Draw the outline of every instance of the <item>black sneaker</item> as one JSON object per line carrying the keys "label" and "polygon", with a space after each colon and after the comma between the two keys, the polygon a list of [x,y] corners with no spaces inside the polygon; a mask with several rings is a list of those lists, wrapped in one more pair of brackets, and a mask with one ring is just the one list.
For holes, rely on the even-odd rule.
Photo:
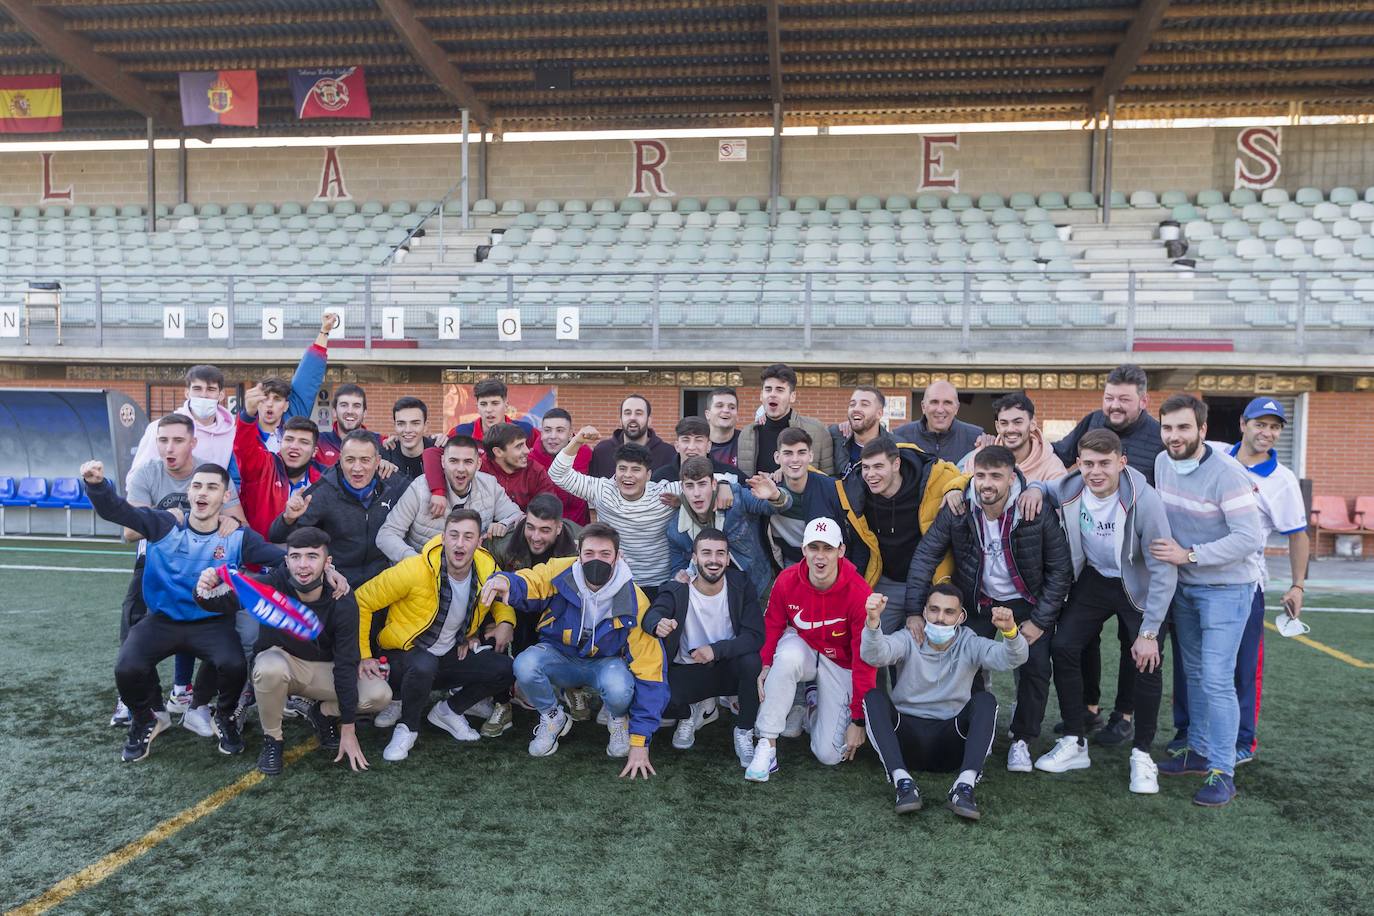
{"label": "black sneaker", "polygon": [[917,787],[912,779],[905,778],[897,781],[896,786],[896,794],[895,811],[899,814],[912,813],[922,809],[922,800]]}
{"label": "black sneaker", "polygon": [[212,722],[215,734],[218,738],[218,748],[221,753],[227,755],[236,755],[242,753],[245,748],[241,732],[238,725],[236,713],[225,713],[217,710],[213,715]]}
{"label": "black sneaker", "polygon": [[[1094,712],[1089,710],[1085,714],[1085,734],[1090,735],[1103,727],[1104,721],[1101,715],[1100,711]],[[1064,734],[1065,723],[1061,720],[1055,724],[1053,730],[1055,734],[1060,735]]]}
{"label": "black sneaker", "polygon": [[170,727],[170,716],[164,712],[159,713],[147,710],[132,715],[125,743],[121,754],[123,762],[136,762],[148,756],[152,742],[158,734]]}
{"label": "black sneaker", "polygon": [[956,815],[963,818],[976,821],[980,818],[980,813],[974,797],[974,788],[966,783],[959,782],[950,791],[946,807]]}
{"label": "black sneaker", "polygon": [[322,704],[318,701],[310,704],[306,713],[306,717],[314,729],[321,748],[331,751],[338,751],[340,738],[338,718],[324,714],[322,710]]}
{"label": "black sneaker", "polygon": [[255,695],[251,683],[246,686],[241,694],[233,714],[235,724],[241,736],[247,724],[249,710],[256,707]]}
{"label": "black sneaker", "polygon": [[259,771],[268,776],[275,776],[280,775],[283,769],[283,741],[264,734],[263,744],[257,764]]}
{"label": "black sneaker", "polygon": [[1123,718],[1120,713],[1113,711],[1110,716],[1106,725],[1091,736],[1094,743],[1103,746],[1116,746],[1132,741],[1134,734],[1133,722]]}

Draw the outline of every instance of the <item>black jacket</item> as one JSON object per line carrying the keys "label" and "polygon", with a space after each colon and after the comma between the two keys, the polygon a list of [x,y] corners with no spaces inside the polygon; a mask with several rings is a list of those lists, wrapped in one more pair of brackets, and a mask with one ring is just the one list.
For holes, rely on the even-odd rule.
{"label": "black jacket", "polygon": [[[617,429],[610,438],[598,442],[593,448],[587,475],[596,478],[611,478],[615,472],[615,453],[625,442],[623,429]],[[676,462],[678,458],[676,450],[670,443],[662,440],[651,427],[647,432],[647,438],[644,444],[649,449],[652,471]]]}
{"label": "black jacket", "polygon": [[562,521],[562,531],[544,560],[535,560],[524,534],[524,523],[518,523],[505,535],[489,544],[488,548],[500,570],[511,571],[526,569],[552,558],[577,555],[576,541],[581,531],[582,526],[564,517]]}
{"label": "black jacket", "polygon": [[[322,632],[312,640],[301,640],[289,635],[284,631],[264,624],[260,626],[254,653],[260,653],[270,648],[280,648],[293,657],[309,662],[332,662],[335,691],[339,706],[341,724],[349,724],[354,721],[358,702],[357,681],[357,667],[360,659],[358,634],[359,614],[356,602],[352,594],[336,599],[326,583],[319,599],[313,602],[302,602],[316,614],[322,625]],[[291,597],[296,597],[289,571],[283,565],[253,578]],[[209,598],[196,597],[197,603],[208,610],[224,613],[234,613],[241,607],[236,593],[231,589],[227,593]]]}
{"label": "black jacket", "polygon": [[889,434],[897,441],[915,444],[931,455],[956,464],[975,447],[976,439],[985,432],[982,428],[955,418],[952,422],[950,429],[943,433],[931,432],[924,417],[918,420],[896,428]]}
{"label": "black jacket", "polygon": [[[651,474],[651,481],[664,481],[675,482],[680,481],[681,459],[675,452],[675,457],[672,463],[658,468]],[[708,455],[714,474],[727,474],[742,486],[746,486],[746,477],[734,466],[726,464]]]}
{"label": "black jacket", "polygon": [[[727,603],[735,637],[717,642],[712,647],[715,659],[722,660],[759,653],[764,641],[764,621],[755,587],[746,573],[730,566],[726,572]],[[671,619],[677,621],[678,627],[663,641],[666,659],[671,663],[678,653],[679,645],[690,603],[689,584],[671,580],[661,586],[657,596],[642,618],[641,627],[652,636],[660,620]]]}
{"label": "black jacket", "polygon": [[[1146,482],[1153,486],[1156,456],[1164,449],[1159,421],[1143,410],[1136,421],[1123,430],[1115,430],[1122,442],[1123,450],[1130,466],[1145,476]],[[1077,462],[1079,441],[1086,432],[1106,426],[1106,417],[1100,409],[1086,416],[1064,438],[1053,444],[1054,451],[1067,468]]]}
{"label": "black jacket", "polygon": [[[1008,510],[1014,512],[1010,537],[1012,573],[1023,582],[1028,593],[1024,596],[1034,607],[1030,619],[1044,630],[1056,624],[1073,579],[1073,565],[1066,538],[1054,511],[1041,511],[1033,521],[1028,521],[1016,511],[1014,501],[1019,492],[1014,487]],[[966,613],[970,619],[984,611],[978,605],[983,561],[983,550],[978,518],[971,503],[962,516],[956,516],[943,506],[934,523],[924,534],[913,556],[907,579],[906,604],[908,615],[922,613],[935,570],[947,550],[952,551],[954,563],[953,583],[962,593]],[[1018,470],[1017,477],[1023,489],[1025,482]]]}
{"label": "black jacket", "polygon": [[269,538],[273,543],[284,543],[291,532],[304,527],[316,527],[326,532],[331,539],[330,552],[336,567],[355,590],[390,565],[390,560],[376,545],[377,534],[390,511],[410,483],[402,474],[394,474],[386,480],[379,479],[367,508],[342,483],[341,469],[335,467],[330,469],[305,491],[311,498],[309,506],[294,523],[286,523],[281,515],[271,523]]}

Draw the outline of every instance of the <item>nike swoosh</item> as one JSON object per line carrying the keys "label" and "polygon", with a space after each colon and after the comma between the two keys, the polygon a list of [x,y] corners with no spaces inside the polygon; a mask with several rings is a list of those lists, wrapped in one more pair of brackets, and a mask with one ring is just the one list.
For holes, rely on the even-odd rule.
{"label": "nike swoosh", "polygon": [[848,635],[846,631],[831,631],[831,638],[843,638]]}
{"label": "nike swoosh", "polygon": [[844,622],[844,618],[837,618],[829,620],[810,622],[804,621],[798,618],[794,618],[792,622],[795,627],[800,630],[808,630],[837,625]]}

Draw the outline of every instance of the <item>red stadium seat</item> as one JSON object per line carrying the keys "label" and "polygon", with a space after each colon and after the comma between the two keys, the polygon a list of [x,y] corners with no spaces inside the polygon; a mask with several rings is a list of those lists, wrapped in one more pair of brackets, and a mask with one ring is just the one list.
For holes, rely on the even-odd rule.
{"label": "red stadium seat", "polygon": [[1314,529],[1314,554],[1319,554],[1320,534],[1324,531],[1335,533],[1357,533],[1361,528],[1351,520],[1345,498],[1340,496],[1313,496],[1311,515],[1310,521]]}
{"label": "red stadium seat", "polygon": [[1361,530],[1367,532],[1374,532],[1374,496],[1361,496],[1356,498],[1353,521],[1358,524]]}

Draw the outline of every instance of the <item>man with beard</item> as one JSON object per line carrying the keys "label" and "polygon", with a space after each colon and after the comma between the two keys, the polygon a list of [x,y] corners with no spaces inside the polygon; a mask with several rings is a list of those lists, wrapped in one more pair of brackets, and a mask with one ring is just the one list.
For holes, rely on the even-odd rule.
{"label": "man with beard", "polygon": [[[264,737],[257,768],[267,776],[278,776],[283,770],[282,719],[289,695],[311,700],[307,714],[322,748],[336,752],[335,762],[347,759],[354,772],[369,767],[356,738],[355,719],[358,714],[369,715],[381,710],[391,701],[391,691],[384,680],[358,677],[358,611],[353,595],[335,598],[324,582],[329,557],[329,535],[317,528],[301,527],[287,538],[285,563],[256,579],[301,602],[318,616],[322,629],[319,635],[304,641],[273,627],[260,627],[251,675]],[[213,569],[205,570],[197,587],[197,602],[204,609],[220,613],[234,613],[241,608],[236,594]]]}
{"label": "man with beard", "polygon": [[[335,389],[332,400],[333,421],[329,429],[321,431],[315,457],[316,462],[325,467],[332,466],[338,459],[344,437],[354,430],[362,430],[366,433],[365,418],[367,407],[365,391],[359,384],[346,383]],[[378,444],[381,449],[381,437],[374,433],[369,433]]]}
{"label": "man with beard", "polygon": [[[544,492],[531,499],[522,523],[516,525],[503,537],[493,542],[490,550],[499,568],[508,571],[528,569],[556,558],[576,556],[576,541],[582,530],[581,526],[564,518],[561,504],[556,496]],[[535,643],[537,615],[517,614],[516,632],[512,648],[517,653]]]}
{"label": "man with beard", "polygon": [[652,407],[646,397],[633,393],[623,400],[620,409],[621,426],[608,438],[601,439],[592,449],[592,456],[586,475],[595,478],[610,478],[616,475],[617,464],[616,453],[621,446],[634,444],[648,451],[649,471],[653,471],[674,463],[677,456],[672,446],[660,438],[650,426]]}
{"label": "man with beard", "polygon": [[[958,516],[946,505],[918,543],[907,580],[906,609],[924,609],[936,569],[950,551],[953,557],[953,583],[963,596],[963,607],[970,612],[965,624],[980,635],[991,639],[996,629],[990,617],[993,606],[1009,607],[1030,648],[1029,659],[1020,671],[1007,767],[1010,772],[1033,772],[1029,744],[1039,736],[1051,678],[1051,638],[1072,581],[1073,566],[1065,536],[1054,512],[1039,512],[1032,520],[1020,511],[1016,500],[1026,483],[1015,467],[1015,458],[1007,448],[995,445],[984,448],[975,458],[973,480],[967,495],[971,508]],[[924,618],[919,612],[910,615],[906,623],[919,645],[924,639]]]}
{"label": "man with beard", "polygon": [[830,475],[835,471],[831,436],[823,423],[795,412],[798,379],[795,370],[784,364],[775,364],[762,369],[760,399],[763,417],[740,432],[736,465],[744,475],[751,476],[759,472],[773,473],[779,466],[777,453],[783,431],[793,427],[803,429],[810,438],[813,461],[822,474]]}
{"label": "man with beard", "polygon": [[[1028,482],[1047,481],[1059,479],[1068,473],[1064,464],[1053,449],[1047,446],[1035,419],[1035,405],[1026,395],[1016,392],[997,399],[994,405],[996,437],[980,437],[980,448],[987,444],[1002,445],[1011,450],[1016,459],[1016,466]],[[972,468],[974,456],[978,453],[976,449],[958,463],[966,473]]]}
{"label": "man with beard", "polygon": [[356,428],[344,436],[337,464],[326,472],[304,492],[293,494],[269,530],[269,538],[275,543],[284,543],[296,528],[318,528],[330,536],[333,562],[354,590],[389,566],[388,557],[377,543],[377,536],[390,511],[399,501],[409,482],[397,473],[384,480],[379,473],[380,458],[375,435]]}
{"label": "man with beard", "polygon": [[770,476],[762,474],[750,478],[748,491],[733,482],[728,483],[733,497],[733,504],[727,509],[716,507],[720,489],[710,458],[700,455],[684,460],[681,467],[681,504],[676,515],[668,519],[665,532],[672,558],[672,571],[681,583],[687,575],[698,533],[708,527],[725,532],[730,548],[730,563],[745,573],[760,596],[766,591],[771,579],[771,565],[761,554],[757,541],[758,517],[790,508],[792,501],[790,493],[782,492]]}
{"label": "man with beard", "polygon": [[448,439],[442,450],[444,490],[441,494],[432,496],[427,478],[421,477],[411,481],[391,510],[377,534],[377,546],[394,564],[418,553],[423,546],[442,531],[441,517],[455,508],[468,508],[478,513],[481,522],[482,536],[501,537],[520,519],[521,512],[491,475],[479,471],[480,445],[467,435]]}
{"label": "man with beard", "polygon": [[[530,450],[530,458],[537,462],[547,471],[557,455],[573,436],[572,416],[563,408],[555,407],[545,412],[541,422],[541,435],[539,444]],[[579,525],[590,523],[590,510],[586,502],[554,484],[556,491],[563,504],[563,514],[565,518]],[[588,473],[593,449],[584,445],[574,457],[573,469],[584,474]]]}
{"label": "man with beard", "polygon": [[892,437],[898,441],[912,443],[937,458],[952,462],[956,462],[974,448],[983,431],[980,427],[956,419],[960,404],[957,388],[947,380],[936,380],[924,390],[922,401],[922,419],[899,427],[893,431]]}
{"label": "man with beard", "polygon": [[731,548],[726,533],[715,527],[704,527],[695,536],[691,554],[695,571],[687,583],[676,581],[666,583],[643,618],[643,629],[664,641],[665,656],[669,659],[668,678],[670,697],[665,716],[679,720],[671,743],[682,751],[694,746],[696,723],[690,705],[719,696],[737,696],[739,705],[732,740],[741,766],[746,768],[754,757],[753,734],[758,705],[757,679],[761,671],[760,651],[764,637],[763,619],[756,591],[744,573],[732,565]]}
{"label": "man with beard", "polygon": [[703,414],[710,425],[710,456],[721,464],[737,466],[738,441],[740,433],[736,426],[738,410],[738,395],[735,389],[730,387],[717,387],[707,393],[707,405]]}
{"label": "man with beard", "polygon": [[1158,766],[1161,775],[1205,775],[1205,781],[1193,798],[1195,804],[1216,808],[1227,804],[1235,795],[1234,774],[1240,713],[1234,679],[1238,652],[1259,581],[1264,534],[1250,474],[1233,457],[1206,444],[1207,405],[1190,394],[1177,394],[1161,405],[1160,422],[1165,450],[1156,461],[1156,486],[1165,506],[1172,537],[1155,539],[1149,549],[1153,558],[1178,566],[1178,582],[1171,607],[1175,664],[1183,667],[1187,681],[1189,720],[1188,745]]}
{"label": "man with beard", "polygon": [[855,388],[850,399],[845,422],[828,426],[832,441],[836,478],[844,478],[853,466],[859,465],[862,448],[887,431],[882,421],[886,398],[880,390],[872,386],[862,385]]}
{"label": "man with beard", "polygon": [[[399,699],[399,710],[391,705],[373,721],[380,727],[399,718],[382,758],[390,763],[406,759],[418,737],[421,717],[432,690],[459,688],[431,708],[426,720],[462,743],[478,742],[481,737],[496,737],[510,728],[509,690],[513,682],[511,658],[505,653],[514,635],[515,615],[510,606],[486,595],[483,589],[497,570],[492,556],[479,546],[481,518],[472,509],[456,508],[446,517],[441,534],[428,541],[421,552],[386,570],[358,589],[360,678],[382,677],[369,637],[374,613],[390,606],[376,643],[391,665],[390,682]],[[465,714],[476,714],[477,703],[490,699],[495,701],[480,733],[467,723]]]}
{"label": "man with beard", "polygon": [[539,614],[538,643],[520,653],[515,662],[516,684],[541,716],[527,751],[533,757],[545,757],[557,752],[558,742],[572,727],[572,718],[558,705],[555,690],[588,687],[597,690],[608,713],[609,739],[606,752],[611,758],[627,758],[620,776],[648,778],[655,773],[649,759],[649,741],[659,726],[669,695],[663,644],[640,627],[650,599],[635,584],[629,567],[620,553],[620,536],[613,527],[595,522],[582,530],[576,557],[556,559],[524,571],[496,573],[489,579],[481,597],[484,604],[505,601],[518,611]]}
{"label": "man with beard", "polygon": [[240,501],[249,526],[266,538],[273,522],[283,511],[290,497],[303,490],[319,478],[322,469],[313,461],[319,430],[314,422],[303,416],[292,417],[283,424],[279,449],[273,454],[260,436],[256,419],[260,406],[265,406],[270,399],[260,385],[246,390],[237,425],[234,452],[241,476]]}

